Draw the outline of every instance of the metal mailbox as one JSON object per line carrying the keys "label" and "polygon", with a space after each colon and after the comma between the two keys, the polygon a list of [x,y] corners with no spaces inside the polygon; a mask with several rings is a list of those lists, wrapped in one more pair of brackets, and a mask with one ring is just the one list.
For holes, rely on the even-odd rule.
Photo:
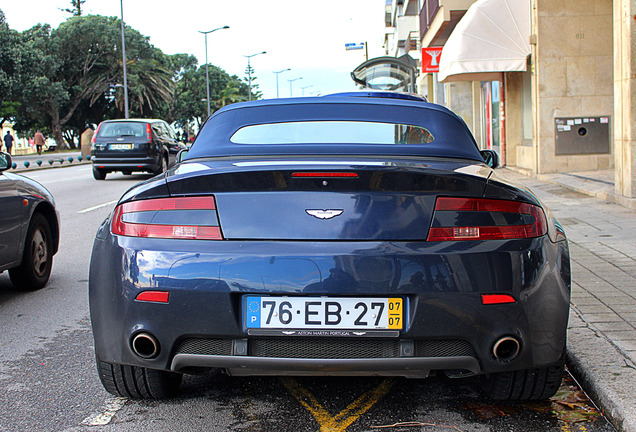
{"label": "metal mailbox", "polygon": [[599,117],[567,117],[555,118],[555,151],[556,155],[607,154],[610,154],[610,116],[603,116]]}

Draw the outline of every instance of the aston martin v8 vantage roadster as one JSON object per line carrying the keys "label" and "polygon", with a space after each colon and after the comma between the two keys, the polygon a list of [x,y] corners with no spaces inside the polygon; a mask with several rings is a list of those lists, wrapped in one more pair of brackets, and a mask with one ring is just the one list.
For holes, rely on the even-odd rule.
{"label": "aston martin v8 vantage roadster", "polygon": [[188,153],[169,171],[133,187],[121,197],[111,216],[99,227],[93,247],[90,272],[90,306],[99,376],[107,391],[130,398],[164,398],[176,393],[183,374],[219,369],[231,375],[381,375],[420,378],[437,372],[456,377],[479,375],[483,390],[490,398],[521,400],[550,398],[559,387],[563,373],[570,292],[570,264],[567,239],[557,220],[528,189],[507,182],[497,172],[497,154],[479,148],[463,120],[447,109],[414,96],[364,93],[306,98],[266,100],[233,104],[209,117]]}

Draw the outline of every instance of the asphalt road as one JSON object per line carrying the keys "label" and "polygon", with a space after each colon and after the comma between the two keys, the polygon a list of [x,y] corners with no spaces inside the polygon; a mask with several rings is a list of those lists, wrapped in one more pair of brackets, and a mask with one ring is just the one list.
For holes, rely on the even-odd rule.
{"label": "asphalt road", "polygon": [[106,181],[94,181],[89,164],[24,173],[46,186],[54,194],[61,217],[61,247],[54,260],[53,271],[49,285],[38,292],[26,293],[14,291],[6,274],[0,276],[0,431],[229,431],[358,431],[379,430],[402,431],[614,431],[568,376],[554,400],[538,403],[497,403],[484,399],[479,392],[477,379],[454,380],[436,376],[425,380],[410,380],[399,378],[288,378],[270,377],[236,378],[218,374],[186,377],[179,398],[167,401],[129,401],[111,396],[102,389],[95,368],[87,298],[88,269],[93,237],[100,223],[108,214],[121,194],[135,183],[149,177],[109,174]]}

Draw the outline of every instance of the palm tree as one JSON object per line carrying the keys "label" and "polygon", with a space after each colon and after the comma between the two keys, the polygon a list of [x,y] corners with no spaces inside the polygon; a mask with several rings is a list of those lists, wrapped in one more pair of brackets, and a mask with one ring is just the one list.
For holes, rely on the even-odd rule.
{"label": "palm tree", "polygon": [[[127,60],[128,78],[128,87],[129,97],[131,104],[131,111],[136,111],[141,115],[145,112],[151,111],[155,108],[162,102],[166,102],[171,99],[174,85],[171,72],[156,60],[151,58],[138,58],[131,60]],[[117,107],[120,111],[124,110],[124,101],[123,97],[116,97],[116,103]]]}
{"label": "palm tree", "polygon": [[239,89],[232,82],[228,82],[223,90],[219,94],[219,96],[215,103],[217,108],[221,108],[227,105],[238,101],[241,97],[238,95]]}

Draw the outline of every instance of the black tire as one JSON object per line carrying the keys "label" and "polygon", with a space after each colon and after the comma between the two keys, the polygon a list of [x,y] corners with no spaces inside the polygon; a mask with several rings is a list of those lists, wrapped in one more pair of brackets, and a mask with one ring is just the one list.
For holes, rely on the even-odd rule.
{"label": "black tire", "polygon": [[167,158],[162,156],[161,159],[161,163],[159,167],[153,174],[156,175],[162,174],[168,170],[168,163]]}
{"label": "black tire", "polygon": [[40,289],[45,286],[49,279],[52,266],[53,252],[52,235],[48,220],[40,213],[35,213],[30,222],[26,237],[22,259],[20,266],[9,270],[9,276],[14,286],[18,289],[27,291]]}
{"label": "black tire", "polygon": [[544,368],[523,370],[511,372],[496,373],[481,376],[481,384],[483,392],[492,399],[499,400],[517,400],[521,401],[534,400],[543,400],[551,397],[556,393],[560,386],[564,372],[564,363],[558,364],[560,365]]}
{"label": "black tire", "polygon": [[106,171],[102,169],[99,169],[94,167],[92,168],[94,179],[99,180],[104,180],[106,177]]}
{"label": "black tire", "polygon": [[182,379],[182,374],[140,367],[108,363],[97,358],[97,366],[99,377],[105,389],[110,393],[117,396],[133,399],[163,399],[173,397],[178,393],[178,389]]}

